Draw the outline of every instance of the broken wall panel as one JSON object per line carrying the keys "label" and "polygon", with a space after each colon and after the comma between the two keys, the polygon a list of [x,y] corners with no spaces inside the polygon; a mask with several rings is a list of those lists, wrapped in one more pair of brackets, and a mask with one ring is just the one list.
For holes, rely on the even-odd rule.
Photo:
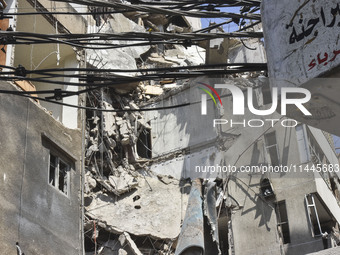
{"label": "broken wall panel", "polygon": [[181,233],[179,237],[175,255],[187,255],[191,254],[198,255],[203,255],[205,250],[204,241],[204,223],[203,212],[202,205],[203,207],[202,192],[202,186],[201,181],[198,179],[192,182],[193,183],[189,198],[188,204],[185,216],[181,230]]}
{"label": "broken wall panel", "polygon": [[182,216],[182,207],[186,208],[187,195],[181,193],[179,183],[175,181],[171,183],[166,184],[152,177],[145,177],[139,176],[138,178],[138,188],[135,190],[118,198],[114,198],[113,196],[99,192],[93,195],[93,201],[86,209],[86,214],[107,224],[108,228],[114,232],[121,233],[125,231],[132,234],[141,236],[151,236],[157,239],[174,239],[179,235]]}

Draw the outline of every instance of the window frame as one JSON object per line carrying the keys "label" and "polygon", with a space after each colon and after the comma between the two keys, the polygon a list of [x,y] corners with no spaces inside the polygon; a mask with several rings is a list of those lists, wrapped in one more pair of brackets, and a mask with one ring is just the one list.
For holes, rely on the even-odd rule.
{"label": "window frame", "polygon": [[[278,232],[283,245],[291,243],[291,238],[289,224],[288,213],[287,209],[286,200],[283,200],[275,202],[275,210],[277,221],[277,230]],[[282,204],[285,211],[284,214],[285,214],[287,219],[282,219],[280,209],[284,210],[279,206],[282,206]],[[287,231],[283,231],[283,226],[286,225],[287,229]]]}
{"label": "window frame", "polygon": [[[281,160],[280,157],[278,144],[276,135],[276,131],[272,131],[264,134],[264,142],[265,152],[268,163],[269,163],[269,160],[272,166],[278,166],[281,164]],[[277,165],[274,165],[273,162],[270,152],[270,149],[274,148],[275,146],[275,149],[277,157]],[[275,139],[275,143],[269,145],[268,143],[268,139],[267,137],[271,134],[273,134],[273,136]]]}
{"label": "window frame", "polygon": [[[65,197],[70,198],[70,196],[72,185],[72,173],[71,175],[72,170],[76,170],[76,166],[77,158],[71,153],[61,145],[55,142],[53,138],[52,138],[44,132],[41,133],[42,140],[42,144],[45,152],[44,153],[46,161],[45,162],[46,166],[45,171],[47,171],[46,176],[46,181],[49,187],[53,187],[53,189],[58,191],[58,193],[63,194]],[[50,174],[51,158],[51,154],[64,164],[66,165],[66,177],[67,183],[65,192],[59,189],[59,167],[57,174],[55,169],[54,184],[50,182]],[[55,166],[58,167],[60,166]]]}
{"label": "window frame", "polygon": [[[48,184],[54,188],[54,189],[59,191],[59,192],[67,197],[69,197],[70,191],[70,185],[71,175],[70,173],[72,168],[70,163],[59,153],[52,149],[49,149],[48,168]],[[60,171],[61,171],[60,167],[60,163],[62,163],[66,166],[66,170],[64,170],[66,173],[66,191],[65,188],[65,182],[64,185],[64,190],[59,189],[59,185]],[[55,167],[54,172],[54,183],[51,183],[51,155],[55,158],[54,167]]]}
{"label": "window frame", "polygon": [[[143,127],[140,132],[137,139],[136,146],[136,151],[139,158],[152,159],[153,154],[152,151],[152,137],[151,128],[149,128]],[[150,121],[146,123],[150,126],[151,125]]]}

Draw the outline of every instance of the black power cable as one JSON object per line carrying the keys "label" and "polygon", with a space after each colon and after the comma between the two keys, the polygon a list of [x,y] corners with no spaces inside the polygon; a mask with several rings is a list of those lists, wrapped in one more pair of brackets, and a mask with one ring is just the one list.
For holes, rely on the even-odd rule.
{"label": "black power cable", "polygon": [[[184,33],[146,32],[127,32],[110,34],[106,33],[73,34],[45,34],[11,31],[0,31],[0,45],[14,44],[47,43],[64,43],[73,46],[83,46],[93,41],[110,41],[114,40],[135,41],[141,41],[146,40],[150,42],[156,41],[158,43],[162,42],[159,40],[181,40],[187,43],[204,40],[210,40],[218,38],[263,38],[263,32],[242,32],[220,33],[198,33],[194,32],[190,33]],[[103,45],[111,45],[111,42],[107,44],[100,43]]]}
{"label": "black power cable", "polygon": [[[64,106],[70,107],[73,108],[88,110],[103,112],[144,112],[148,111],[165,110],[173,109],[188,106],[191,104],[187,103],[178,105],[161,107],[150,108],[136,109],[106,109],[90,107],[81,106],[64,103],[59,102],[46,99],[38,97],[25,95],[23,94],[19,94],[13,93],[13,95],[16,95],[36,100],[39,100]],[[8,93],[6,94],[10,94],[12,93]]]}
{"label": "black power cable", "polygon": [[74,72],[76,71],[81,72],[104,73],[131,73],[135,72],[138,73],[159,72],[163,72],[161,73],[172,71],[178,71],[183,70],[183,71],[196,69],[198,70],[203,69],[211,69],[221,67],[237,67],[250,69],[253,68],[255,72],[260,69],[267,70],[267,63],[221,63],[219,64],[209,64],[189,66],[183,66],[163,68],[134,69],[107,69],[85,68],[55,68],[45,69],[29,70],[20,65],[17,67],[13,67],[4,65],[0,65],[1,68],[5,68],[10,69],[15,71],[11,72],[0,72],[0,75],[16,74],[24,72],[25,75],[34,74],[48,74],[54,72]]}
{"label": "black power cable", "polygon": [[[145,5],[127,4],[116,2],[107,2],[95,0],[59,0],[56,2],[62,2],[73,3],[90,6],[105,7],[109,7],[114,8],[121,11],[136,11],[148,13],[169,15],[172,16],[186,16],[202,18],[219,18],[217,17],[231,18],[259,20],[261,19],[260,15],[256,14],[241,14],[231,13],[216,11],[184,11],[180,9],[169,9],[164,6],[159,7],[155,7],[154,2],[150,3],[150,5]],[[253,1],[253,5],[250,0],[246,5],[252,5],[257,6],[255,5],[260,3]]]}
{"label": "black power cable", "polygon": [[[227,75],[245,72],[263,71],[262,67],[257,70],[253,68],[248,69],[244,68],[234,69],[224,69],[202,70],[195,72],[172,72],[160,74],[151,74],[139,75],[131,77],[126,77],[109,75],[101,76],[90,76],[84,75],[82,76],[78,75],[66,76],[68,77],[83,78],[91,81],[91,83],[70,82],[49,80],[49,78],[53,78],[55,77],[33,78],[26,77],[20,76],[4,76],[0,77],[0,80],[12,81],[17,80],[23,80],[37,82],[42,82],[50,84],[66,85],[75,86],[93,86],[102,87],[115,85],[122,84],[127,84],[133,82],[140,82],[149,80],[172,79],[185,79],[198,77],[210,75],[210,76],[219,75]],[[57,77],[65,77],[65,75],[60,75]]]}

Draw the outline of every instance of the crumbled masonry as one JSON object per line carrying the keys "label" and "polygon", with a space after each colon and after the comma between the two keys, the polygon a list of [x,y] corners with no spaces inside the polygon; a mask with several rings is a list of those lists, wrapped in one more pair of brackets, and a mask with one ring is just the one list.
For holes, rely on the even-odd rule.
{"label": "crumbled masonry", "polygon": [[[158,164],[170,158],[175,158],[183,154],[178,152],[162,157],[150,159],[147,155],[152,151],[145,142],[141,141],[141,137],[150,131],[151,127],[146,121],[142,112],[135,111],[122,113],[118,112],[87,113],[86,148],[85,213],[86,216],[85,230],[91,238],[87,242],[97,247],[98,254],[134,254],[138,255],[148,251],[156,251],[160,254],[174,254],[181,229],[184,222],[191,184],[184,180],[177,180],[170,176],[158,175],[150,170],[154,160]],[[145,69],[157,67],[168,67],[198,65],[205,63],[205,50],[197,46],[186,46],[176,45],[172,46],[156,45],[157,46],[130,47],[100,51],[87,50],[87,61],[90,66],[100,68]],[[156,102],[165,95],[174,93],[186,85],[186,80],[179,83],[170,79],[150,82],[139,82],[121,85],[111,89],[89,92],[87,103],[89,107],[97,107],[109,110],[120,109],[130,109],[137,110],[149,103]],[[115,14],[103,24],[103,32],[143,31],[150,29],[161,32],[165,24],[172,33],[179,33],[191,31],[191,27],[181,27],[171,23],[162,15],[152,15],[141,18],[119,14]],[[207,250],[216,252],[220,254],[217,224],[217,217],[214,212],[216,201],[210,197],[215,196],[216,182],[203,184],[204,203],[200,206],[205,218],[204,222],[209,226],[212,244],[207,244]],[[219,204],[224,214],[226,210],[221,207],[224,200],[228,206],[230,199],[222,195],[222,189],[218,186]],[[231,40],[228,45],[237,57],[237,51],[235,47],[242,45],[236,40]],[[145,239],[144,244],[136,243],[131,239],[130,235]],[[124,75],[134,76],[139,74],[133,73],[128,73]],[[225,49],[221,44],[218,53]],[[257,78],[259,74],[248,74]],[[111,237],[104,239],[108,232]],[[127,44],[123,40],[118,44]],[[206,237],[201,238],[206,241]]]}
{"label": "crumbled masonry", "polygon": [[340,0],[317,1],[229,0],[220,1],[162,0],[36,0],[0,0],[0,125],[1,129],[0,180],[0,255],[279,255],[340,255],[340,117],[340,45]]}
{"label": "crumbled masonry", "polygon": [[[85,226],[85,244],[89,255],[95,251],[99,254],[139,255],[146,254],[175,255],[200,254],[235,254],[240,244],[234,241],[235,236],[240,237],[241,218],[236,215],[254,211],[244,198],[235,196],[235,189],[245,190],[246,184],[236,176],[230,176],[222,181],[219,176],[214,179],[201,179],[191,180],[178,170],[175,162],[171,169],[169,162],[185,161],[192,157],[213,162],[219,158],[214,150],[208,151],[209,144],[196,149],[182,148],[158,155],[153,154],[151,139],[160,139],[152,129],[149,115],[139,110],[145,107],[150,108],[165,104],[196,81],[189,80],[162,79],[145,82],[133,82],[95,91],[88,93],[87,106],[111,110],[135,110],[123,112],[88,112],[86,126]],[[266,63],[263,42],[257,39],[217,39],[199,44],[204,48],[194,45],[160,45],[122,48],[101,51],[87,50],[87,63],[96,68],[145,69],[146,74],[150,68],[199,65],[204,63],[215,64],[222,58],[231,63]],[[181,33],[192,31],[191,25],[183,26],[184,22],[178,22],[163,15],[135,15],[131,13],[125,15],[117,14],[107,17],[102,25],[102,31],[109,33],[135,31],[161,32],[165,29],[172,33]],[[213,142],[219,147],[219,151],[242,156],[241,148],[248,142],[240,129],[228,130],[221,129],[219,135]],[[278,227],[273,224],[275,216],[266,223],[266,213],[273,213],[272,207],[261,194],[248,193],[249,199],[261,208],[254,218],[261,218],[259,224],[264,224],[269,232]],[[237,78],[229,81],[245,91],[250,87],[257,88],[266,74],[258,72],[231,75],[226,78]],[[261,163],[265,155],[260,155],[265,145],[255,134],[250,139],[254,142],[253,160]],[[265,105],[264,88],[254,91],[259,106]],[[258,187],[261,183],[262,177],[257,176],[249,179]],[[228,109],[218,107],[216,115],[225,116]],[[331,235],[334,240],[338,240],[338,227],[333,228]],[[161,122],[166,122],[171,118],[154,115]],[[282,237],[271,235],[277,245]],[[133,77],[139,73],[125,73],[125,75]],[[128,44],[122,40],[111,43]],[[222,157],[221,164],[226,164],[227,159]],[[261,26],[256,26],[255,30],[262,30]],[[222,32],[219,28],[212,33]],[[201,153],[209,155],[205,157]]]}
{"label": "crumbled masonry", "polygon": [[[152,161],[145,157],[150,146],[142,143],[137,144],[140,136],[152,128],[144,119],[143,112],[135,111],[123,113],[106,112],[87,115],[86,148],[85,212],[86,218],[85,229],[92,234],[90,243],[95,242],[99,254],[111,254],[112,250],[120,254],[143,254],[147,250],[156,250],[161,254],[173,254],[175,249],[174,243],[179,234],[188,199],[188,192],[184,183],[169,176],[156,175],[148,170]],[[145,69],[156,67],[168,67],[192,65],[198,65],[204,63],[205,50],[197,46],[185,47],[179,45],[173,46],[159,46],[130,47],[119,49],[113,49],[101,51],[87,50],[87,61],[89,65],[100,68]],[[157,97],[169,90],[181,86],[170,80],[165,80],[158,83],[134,83],[121,85],[112,89],[90,92],[88,96],[87,105],[93,107],[98,107],[109,110],[118,109],[138,109],[153,98]],[[102,32],[144,31],[150,27],[156,31],[169,21],[162,15],[151,15],[142,19],[115,14],[104,23]],[[130,235],[147,238],[150,247],[141,247],[132,240]],[[113,236],[105,242],[101,240],[101,235],[108,232]],[[181,28],[175,25],[170,25],[168,29],[187,31],[191,28]],[[146,150],[145,155],[138,155],[139,145]],[[128,73],[124,75],[133,76],[137,73]],[[119,44],[127,44],[123,40]],[[96,231],[93,230],[96,223]]]}

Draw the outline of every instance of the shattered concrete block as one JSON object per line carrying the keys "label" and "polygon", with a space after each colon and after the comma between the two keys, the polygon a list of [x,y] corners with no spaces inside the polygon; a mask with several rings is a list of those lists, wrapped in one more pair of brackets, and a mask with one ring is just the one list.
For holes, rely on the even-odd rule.
{"label": "shattered concrete block", "polygon": [[122,145],[129,145],[130,143],[130,141],[129,137],[124,137],[121,141]]}
{"label": "shattered concrete block", "polygon": [[140,251],[135,243],[132,239],[130,235],[126,232],[124,232],[123,235],[125,236],[126,240],[126,241],[128,245],[131,249],[133,254],[136,255],[143,255],[141,251]]}
{"label": "shattered concrete block", "polygon": [[[136,119],[137,119],[135,114],[130,114],[129,117],[130,122],[133,123],[134,123]],[[134,126],[132,123],[132,128]]]}
{"label": "shattered concrete block", "polygon": [[[110,112],[103,112],[103,121],[104,133],[105,131],[108,135],[109,136],[114,136],[116,132],[116,126],[115,124],[116,120],[114,115]],[[113,109],[113,107],[109,105],[110,104],[104,102],[104,108],[107,109]]]}
{"label": "shattered concrete block", "polygon": [[126,174],[119,177],[115,176],[109,176],[109,181],[111,185],[115,190],[118,195],[120,195],[130,191],[138,186],[138,181],[133,177],[128,174],[124,173]]}
{"label": "shattered concrete block", "polygon": [[134,166],[130,164],[129,167],[130,171],[135,171],[135,167]]}
{"label": "shattered concrete block", "polygon": [[138,127],[142,126],[146,129],[149,129],[150,131],[151,127],[146,121],[145,123],[145,119],[139,119],[138,121],[137,119]]}
{"label": "shattered concrete block", "polygon": [[116,141],[111,138],[108,138],[107,141],[110,147],[110,149],[112,149],[113,150],[116,146],[117,145]]}
{"label": "shattered concrete block", "polygon": [[95,188],[96,188],[97,183],[96,180],[89,175],[87,176],[86,177],[86,181],[89,188],[91,190]]}
{"label": "shattered concrete block", "polygon": [[120,165],[121,166],[118,166],[117,170],[119,173],[123,173],[124,172],[124,168]]}
{"label": "shattered concrete block", "polygon": [[93,119],[93,123],[95,124],[99,124],[98,123],[100,119],[98,116],[95,116]]}
{"label": "shattered concrete block", "polygon": [[159,180],[165,184],[169,184],[173,183],[174,184],[179,184],[179,181],[170,176],[167,176],[159,175],[157,176]]}
{"label": "shattered concrete block", "polygon": [[146,85],[145,88],[144,86],[145,91],[144,93],[148,95],[152,95],[157,96],[162,94],[163,93],[163,89],[161,87],[157,86]]}
{"label": "shattered concrete block", "polygon": [[124,195],[117,200],[112,196],[104,194],[94,194],[94,202],[87,209],[86,213],[89,217],[97,219],[104,222],[111,227],[114,232],[119,233],[127,232],[134,235],[143,236],[150,236],[159,239],[172,239],[177,238],[180,232],[181,224],[182,212],[187,206],[188,195],[181,192],[179,185],[172,184],[166,184],[160,181],[156,178],[146,176],[143,178],[138,178],[138,183],[137,190]]}
{"label": "shattered concrete block", "polygon": [[187,59],[181,59],[176,57],[172,57],[164,56],[164,59],[167,61],[172,62],[177,65],[182,66],[186,66],[188,65],[186,61],[185,60]]}
{"label": "shattered concrete block", "polygon": [[123,137],[125,134],[129,134],[130,132],[130,130],[128,126],[128,123],[125,119],[120,126],[120,133]]}
{"label": "shattered concrete block", "polygon": [[168,27],[167,26],[167,31],[175,33],[182,33],[184,32],[184,28],[182,27],[180,27],[171,23],[170,23]]}
{"label": "shattered concrete block", "polygon": [[164,251],[168,251],[169,250],[169,246],[166,244],[164,244],[162,248]]}
{"label": "shattered concrete block", "polygon": [[148,61],[150,61],[150,62],[161,66],[162,67],[170,67],[174,66],[175,63],[170,61],[165,60],[163,57],[158,57],[156,58],[152,57],[148,57]]}
{"label": "shattered concrete block", "polygon": [[185,47],[181,45],[177,45],[176,44],[175,49],[166,50],[164,55],[168,58],[172,58],[170,59],[176,58],[179,60],[185,60],[186,64],[189,65],[197,65],[204,64],[205,62],[205,49],[202,48],[198,46],[192,46],[185,48]]}
{"label": "shattered concrete block", "polygon": [[100,151],[99,150],[98,145],[96,144],[91,145],[87,150],[86,153],[86,157],[88,157],[94,152]]}
{"label": "shattered concrete block", "polygon": [[124,234],[121,234],[118,239],[120,243],[121,246],[124,246],[126,241],[126,238]]}
{"label": "shattered concrete block", "polygon": [[135,103],[131,101],[129,104],[132,110],[133,109],[140,109]]}
{"label": "shattered concrete block", "polygon": [[128,255],[128,254],[124,249],[120,248],[118,251],[118,255]]}
{"label": "shattered concrete block", "polygon": [[136,143],[138,139],[138,137],[136,135],[132,134],[131,133],[130,138],[132,142],[132,144],[136,144]]}
{"label": "shattered concrete block", "polygon": [[116,124],[120,126],[122,124],[123,118],[115,116]]}

